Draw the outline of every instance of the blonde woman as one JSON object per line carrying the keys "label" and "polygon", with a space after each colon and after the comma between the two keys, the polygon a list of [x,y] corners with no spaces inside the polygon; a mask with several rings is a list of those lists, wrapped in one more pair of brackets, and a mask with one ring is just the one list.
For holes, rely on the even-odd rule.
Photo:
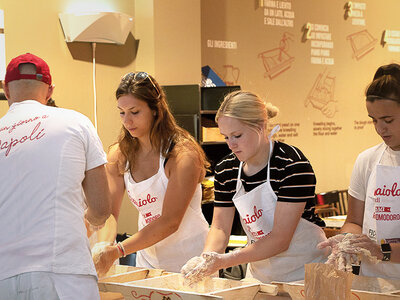
{"label": "blonde woman", "polygon": [[[326,239],[324,231],[313,222],[318,219],[313,213],[315,184],[316,180],[311,164],[298,148],[273,140],[272,135],[279,129],[275,127],[269,135],[267,131],[267,121],[278,113],[278,109],[270,104],[266,104],[260,97],[250,92],[236,91],[226,96],[217,113],[216,118],[220,131],[232,152],[218,163],[215,170],[215,199],[213,220],[204,251],[200,258],[194,258],[187,263],[182,270],[186,277],[192,280],[197,280],[203,276],[212,274],[219,269],[249,262],[246,277],[253,277],[263,282],[300,280],[304,278],[304,264],[325,261],[326,251],[317,249],[316,245]],[[224,254],[228,242],[236,208],[239,212],[243,228],[248,238],[247,246],[238,251]]]}
{"label": "blonde woman", "polygon": [[161,268],[168,271],[177,272],[189,258],[200,254],[203,249],[209,226],[201,211],[201,182],[205,175],[207,164],[204,152],[190,134],[177,125],[168,107],[165,94],[154,78],[144,72],[126,74],[122,79],[116,91],[117,105],[121,117],[122,127],[118,142],[109,150],[107,170],[109,177],[113,203],[112,215],[105,228],[99,232],[99,241],[114,241],[116,234],[116,227],[124,192],[126,191],[131,202],[139,210],[138,232],[122,242],[112,246],[106,246],[94,257],[98,274],[104,274],[110,267],[115,259],[137,251],[136,267]]}

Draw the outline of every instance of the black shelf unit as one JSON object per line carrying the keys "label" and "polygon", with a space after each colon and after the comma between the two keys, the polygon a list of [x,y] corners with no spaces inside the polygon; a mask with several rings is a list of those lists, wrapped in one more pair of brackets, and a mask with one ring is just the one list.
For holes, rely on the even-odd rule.
{"label": "black shelf unit", "polygon": [[170,108],[179,125],[190,132],[203,148],[211,164],[212,170],[216,162],[230,152],[228,147],[224,141],[203,141],[202,131],[202,127],[217,127],[215,120],[215,116],[220,105],[225,95],[233,91],[240,89],[240,86],[199,87],[199,85],[165,85],[163,88],[166,94]]}

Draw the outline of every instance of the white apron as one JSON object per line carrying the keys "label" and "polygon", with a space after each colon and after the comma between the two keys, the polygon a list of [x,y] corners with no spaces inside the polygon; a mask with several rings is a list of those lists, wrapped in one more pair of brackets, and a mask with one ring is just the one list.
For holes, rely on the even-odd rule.
{"label": "white apron", "polygon": [[[253,277],[265,283],[273,281],[294,281],[304,279],[304,264],[315,262],[324,262],[328,254],[326,249],[321,250],[317,248],[317,244],[327,239],[322,229],[316,225],[300,217],[300,220],[292,239],[288,250],[268,259],[249,263],[247,270],[246,277]],[[270,165],[268,160],[268,169],[267,182],[258,186],[251,191],[246,193],[240,179],[243,162],[240,163],[236,189],[236,193],[233,198],[233,202],[241,217],[242,226],[248,237],[248,243],[253,243],[267,235],[272,231],[277,197],[270,184]],[[270,158],[272,153],[273,144],[270,137]]]}
{"label": "white apron", "polygon": [[[400,243],[400,166],[387,166],[379,164],[387,148],[387,146],[382,152],[376,166],[372,171],[368,181],[367,192],[367,196],[365,202],[365,206],[363,224],[363,233],[379,244],[384,243]],[[366,261],[362,261],[360,275],[400,279],[400,263],[382,262],[375,264]]]}
{"label": "white apron", "polygon": [[[168,237],[152,246],[137,252],[136,261],[136,266],[140,267],[155,268],[160,268],[172,272],[180,272],[181,267],[191,258],[202,253],[208,232],[209,226],[201,210],[201,197],[202,199],[201,185],[199,184],[196,189],[195,193],[188,207],[178,230]],[[158,219],[161,215],[163,206],[163,202],[168,183],[168,179],[165,174],[164,165],[165,158],[161,156],[159,163],[159,170],[155,175],[143,181],[136,183],[129,172],[125,172],[124,176],[125,186],[130,200],[139,212],[138,229],[140,230],[154,220]]]}

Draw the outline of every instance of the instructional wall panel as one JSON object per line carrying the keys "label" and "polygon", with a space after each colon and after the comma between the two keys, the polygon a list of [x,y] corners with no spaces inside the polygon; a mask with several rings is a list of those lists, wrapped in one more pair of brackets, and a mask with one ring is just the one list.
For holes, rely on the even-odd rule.
{"label": "instructional wall panel", "polygon": [[275,138],[299,147],[311,161],[317,175],[317,191],[324,191],[347,188],[355,159],[361,151],[376,144],[381,141],[367,115],[364,92],[379,65],[395,62],[400,63],[400,20],[398,16],[400,1],[394,0],[349,2],[334,0],[291,0],[283,1],[267,0],[261,1],[221,0],[217,1],[203,0],[201,9],[202,21],[202,65],[208,65],[229,85],[239,85],[244,89],[253,91],[280,108],[280,115],[271,121],[271,125],[280,124],[281,129]]}

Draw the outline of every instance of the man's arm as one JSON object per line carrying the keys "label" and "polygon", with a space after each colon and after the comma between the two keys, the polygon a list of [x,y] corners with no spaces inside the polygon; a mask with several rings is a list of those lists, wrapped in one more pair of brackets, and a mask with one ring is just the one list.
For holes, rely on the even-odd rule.
{"label": "man's arm", "polygon": [[96,226],[103,225],[107,219],[110,215],[111,210],[111,206],[110,193],[107,178],[105,167],[106,166],[102,165],[85,172],[85,178],[82,183],[86,198],[87,206],[86,218],[90,224]]}

